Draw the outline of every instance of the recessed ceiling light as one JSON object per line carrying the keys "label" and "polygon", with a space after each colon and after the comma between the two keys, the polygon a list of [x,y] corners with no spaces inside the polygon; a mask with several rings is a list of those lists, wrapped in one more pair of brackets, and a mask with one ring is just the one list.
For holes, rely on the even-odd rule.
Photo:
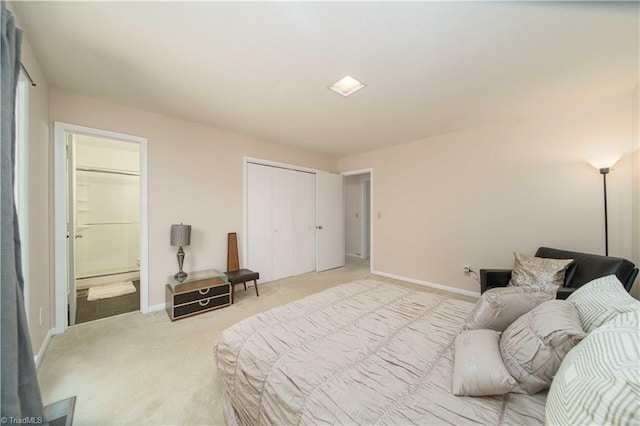
{"label": "recessed ceiling light", "polygon": [[354,93],[367,85],[348,75],[328,87],[333,91],[337,93],[346,97]]}

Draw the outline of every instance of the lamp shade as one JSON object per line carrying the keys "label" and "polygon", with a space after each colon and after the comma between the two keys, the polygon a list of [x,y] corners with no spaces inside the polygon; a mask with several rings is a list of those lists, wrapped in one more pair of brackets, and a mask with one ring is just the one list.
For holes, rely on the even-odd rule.
{"label": "lamp shade", "polygon": [[599,170],[606,169],[612,169],[615,164],[620,160],[621,156],[619,155],[611,155],[609,156],[604,156],[597,158],[589,160],[588,161],[593,167]]}
{"label": "lamp shade", "polygon": [[171,246],[186,246],[190,245],[191,225],[178,224],[180,225],[171,225]]}

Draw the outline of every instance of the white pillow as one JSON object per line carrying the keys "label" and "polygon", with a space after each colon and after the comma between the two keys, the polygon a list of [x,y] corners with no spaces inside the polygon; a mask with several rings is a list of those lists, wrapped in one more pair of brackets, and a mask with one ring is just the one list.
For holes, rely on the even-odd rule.
{"label": "white pillow", "polygon": [[500,341],[500,351],[506,369],[520,385],[522,389],[531,395],[548,388],[564,357],[572,348],[584,338],[585,334],[582,330],[576,309],[573,304],[564,300],[552,300],[543,303],[515,321],[503,332]]}
{"label": "white pillow", "polygon": [[489,395],[501,395],[512,391],[517,385],[515,380],[506,369],[501,358],[498,344],[501,333],[493,330],[472,330],[464,331],[455,338],[455,356],[452,389],[454,395],[478,396]]}
{"label": "white pillow", "polygon": [[497,331],[503,331],[515,320],[535,307],[546,301],[555,299],[556,292],[548,290],[535,286],[524,286],[522,287],[509,287],[493,288],[483,293],[471,312],[468,315],[464,325],[464,330],[483,329],[489,329]]}
{"label": "white pillow", "polygon": [[595,279],[585,284],[573,292],[567,299],[567,301],[573,302],[577,308],[581,324],[585,332],[589,333],[619,314],[635,310],[640,307],[640,301],[634,299],[624,288],[622,284],[615,275],[611,275]]}
{"label": "white pillow", "polygon": [[638,407],[640,399],[640,308],[632,311],[619,314],[604,325],[594,330],[565,357],[551,385],[546,402],[546,425],[566,425],[570,424],[591,425],[640,425],[640,411]]}

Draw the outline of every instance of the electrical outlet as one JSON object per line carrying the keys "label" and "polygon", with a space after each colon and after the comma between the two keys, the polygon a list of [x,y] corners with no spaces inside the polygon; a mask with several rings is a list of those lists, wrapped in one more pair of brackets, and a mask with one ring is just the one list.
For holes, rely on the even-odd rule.
{"label": "electrical outlet", "polygon": [[471,271],[471,267],[468,265],[464,265],[463,268],[464,273],[470,273]]}

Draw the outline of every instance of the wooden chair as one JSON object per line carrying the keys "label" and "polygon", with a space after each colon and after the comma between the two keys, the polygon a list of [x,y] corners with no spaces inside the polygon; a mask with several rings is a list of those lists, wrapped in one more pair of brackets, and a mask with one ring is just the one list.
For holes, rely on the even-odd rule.
{"label": "wooden chair", "polygon": [[257,282],[259,278],[259,273],[246,269],[239,269],[239,262],[237,240],[237,234],[235,233],[228,233],[228,247],[227,270],[225,273],[231,285],[231,303],[234,304],[234,292],[235,284],[242,283],[244,284],[244,289],[247,290],[246,282],[253,281],[257,298],[259,294]]}

